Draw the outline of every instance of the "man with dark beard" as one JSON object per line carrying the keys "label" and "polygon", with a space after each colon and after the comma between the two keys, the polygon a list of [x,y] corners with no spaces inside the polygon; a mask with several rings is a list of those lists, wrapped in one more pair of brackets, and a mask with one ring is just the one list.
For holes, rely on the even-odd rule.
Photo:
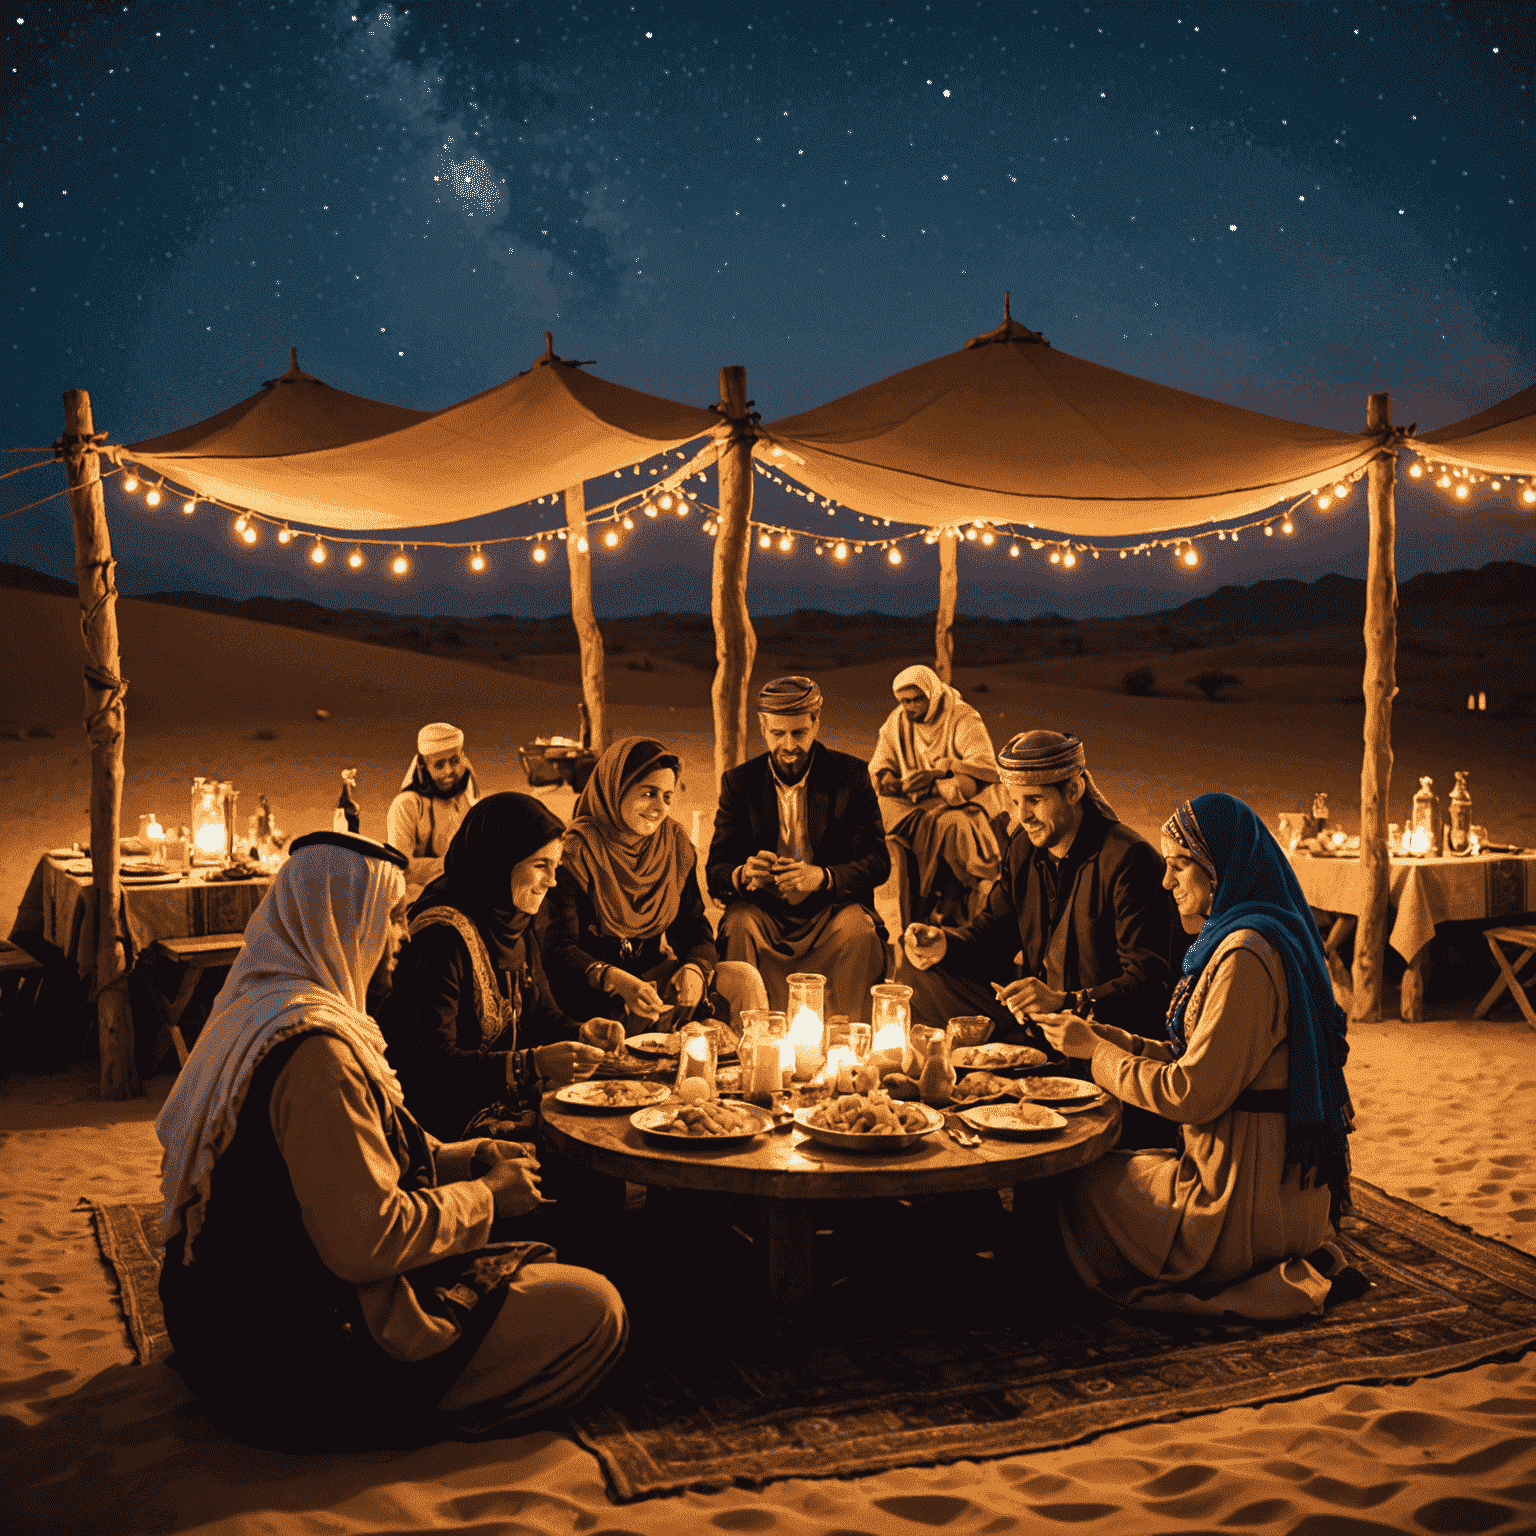
{"label": "man with dark beard", "polygon": [[408,857],[407,896],[413,902],[428,884],[443,875],[443,858],[467,811],[479,797],[474,771],[464,752],[464,733],[451,724],[440,722],[426,725],[418,733],[417,752],[388,813],[386,841]]}
{"label": "man with dark beard", "polygon": [[724,775],[707,868],[709,891],[726,906],[719,928],[719,946],[725,958],[757,966],[774,1010],[786,1008],[788,974],[813,971],[827,977],[825,1010],[855,1019],[864,1017],[871,986],[883,980],[886,962],[885,934],[874,909],[874,892],[889,876],[890,864],[878,802],[865,762],[817,743],[823,695],[815,682],[805,677],[785,677],[767,683],[759,694],[759,726],[769,750]]}

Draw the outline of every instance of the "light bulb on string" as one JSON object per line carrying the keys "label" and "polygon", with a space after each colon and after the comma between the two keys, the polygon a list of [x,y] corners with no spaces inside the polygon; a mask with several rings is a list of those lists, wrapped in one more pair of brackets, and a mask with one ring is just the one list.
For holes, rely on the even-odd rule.
{"label": "light bulb on string", "polygon": [[532,558],[535,563],[544,563],[547,558],[547,552],[542,543],[536,543],[532,552]]}
{"label": "light bulb on string", "polygon": [[1273,537],[1273,525],[1267,523],[1264,528],[1264,533],[1266,537]]}
{"label": "light bulb on string", "polygon": [[253,545],[258,541],[258,533],[256,527],[252,524],[247,524],[242,531],[241,536],[243,540],[248,546]]}
{"label": "light bulb on string", "polygon": [[771,537],[766,531],[759,536],[759,547],[766,550],[771,547],[772,541]]}
{"label": "light bulb on string", "polygon": [[1282,525],[1282,532],[1286,535],[1291,535],[1294,531],[1294,525],[1288,516]]}
{"label": "light bulb on string", "polygon": [[1073,568],[1077,562],[1077,558],[1074,552],[1068,549],[1063,556],[1062,563],[1065,568]]}
{"label": "light bulb on string", "polygon": [[156,508],[161,504],[164,483],[162,478],[148,489],[145,498],[146,505],[151,508]]}
{"label": "light bulb on string", "polygon": [[1449,474],[1443,473],[1436,482],[1437,486],[1442,489],[1448,489],[1452,482]]}
{"label": "light bulb on string", "polygon": [[290,526],[286,522],[278,534],[278,542],[283,545],[287,545],[292,540],[294,536]]}
{"label": "light bulb on string", "polygon": [[309,553],[309,559],[316,566],[324,565],[329,555],[323,541],[316,538]]}
{"label": "light bulb on string", "polygon": [[901,551],[898,547],[892,546],[887,553],[888,562],[893,566],[898,566],[902,564],[903,560],[903,556]]}
{"label": "light bulb on string", "polygon": [[846,543],[840,542],[834,548],[833,552],[836,559],[843,560],[847,558],[849,551]]}
{"label": "light bulb on string", "polygon": [[1185,550],[1182,558],[1185,565],[1192,568],[1198,565],[1200,558],[1198,553],[1194,547],[1191,546]]}
{"label": "light bulb on string", "polygon": [[1053,564],[1060,564],[1062,559],[1061,551],[1057,550],[1052,550],[1049,561]]}
{"label": "light bulb on string", "polygon": [[1422,477],[1423,473],[1422,465],[1416,462],[1409,467],[1409,476],[1416,479]]}
{"label": "light bulb on string", "polygon": [[183,504],[181,509],[184,515],[191,515],[196,511],[197,502],[195,496],[187,499]]}
{"label": "light bulb on string", "polygon": [[1522,493],[1521,500],[1527,504],[1536,503],[1536,491],[1528,487]]}
{"label": "light bulb on string", "polygon": [[1123,549],[1119,551],[1119,558],[1123,560],[1127,558],[1127,551]]}
{"label": "light bulb on string", "polygon": [[138,477],[134,472],[129,471],[122,482],[122,489],[129,494],[136,492],[140,484]]}
{"label": "light bulb on string", "polygon": [[1349,489],[1347,484],[1341,482],[1334,485],[1333,490],[1333,494],[1336,499],[1342,500],[1347,496]]}
{"label": "light bulb on string", "polygon": [[689,508],[685,500],[679,500],[675,506],[676,515],[681,518],[688,516]]}
{"label": "light bulb on string", "polygon": [[1320,495],[1317,499],[1317,505],[1320,510],[1324,511],[1328,510],[1332,503],[1331,497],[1327,495]]}
{"label": "light bulb on string", "polygon": [[1490,482],[1491,489],[1496,492],[1501,489],[1501,482],[1495,479]]}
{"label": "light bulb on string", "polygon": [[610,529],[604,536],[603,542],[610,549],[617,547],[619,543],[619,536],[616,530]]}
{"label": "light bulb on string", "polygon": [[625,530],[632,530],[635,526],[630,516],[626,514],[622,520],[622,525]]}
{"label": "light bulb on string", "polygon": [[1458,499],[1464,500],[1468,498],[1469,494],[1469,486],[1465,483],[1460,483],[1455,488],[1455,494]]}
{"label": "light bulb on string", "polygon": [[662,511],[671,511],[675,503],[674,498],[671,494],[664,493],[658,499],[658,505]]}
{"label": "light bulb on string", "polygon": [[247,526],[247,519],[243,513],[235,519],[233,526],[237,534],[243,534]]}
{"label": "light bulb on string", "polygon": [[1016,543],[1011,545],[1009,552],[1011,558],[1019,558],[1021,553],[1020,546]]}
{"label": "light bulb on string", "polygon": [[365,556],[362,549],[359,545],[352,550],[348,557],[348,566],[354,570],[360,570],[365,565]]}
{"label": "light bulb on string", "polygon": [[390,571],[397,577],[403,577],[409,572],[410,562],[401,545],[397,554],[390,563]]}
{"label": "light bulb on string", "polygon": [[587,553],[589,548],[588,541],[585,536],[579,536],[576,542],[576,546],[579,553]]}
{"label": "light bulb on string", "polygon": [[787,533],[779,539],[779,548],[781,552],[788,554],[793,548],[793,540]]}
{"label": "light bulb on string", "polygon": [[994,534],[989,530],[981,534],[981,542],[986,546],[991,546],[994,542]]}
{"label": "light bulb on string", "polygon": [[483,572],[486,568],[486,559],[480,546],[474,545],[468,562],[470,570],[477,573]]}

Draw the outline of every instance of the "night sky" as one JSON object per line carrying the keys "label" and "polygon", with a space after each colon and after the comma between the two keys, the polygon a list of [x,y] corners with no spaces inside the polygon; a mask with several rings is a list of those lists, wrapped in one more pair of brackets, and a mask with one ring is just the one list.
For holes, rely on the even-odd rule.
{"label": "night sky", "polygon": [[[764,420],[807,408],[941,353],[998,324],[1006,288],[1016,317],[1074,355],[1229,402],[1320,425],[1359,431],[1370,391],[1391,390],[1396,421],[1431,429],[1485,408],[1536,379],[1532,92],[1536,29],[1529,4],[817,4],[740,7],[670,4],[101,4],[33,5],[5,13],[4,447],[48,444],[62,431],[60,392],[85,386],[114,441],[132,442],[214,414],[284,371],[292,343],[305,370],[354,393],[434,410],[526,368],[552,329],[557,351],[618,382],[703,406],[716,398],[719,365],[741,362]],[[108,507],[124,593],[184,588],[431,613],[556,613],[566,604],[562,561],[536,568],[515,545],[473,578],[458,553],[421,554],[409,580],[306,567],[299,544],[236,550],[224,515],[156,516],[114,489]],[[961,611],[1002,614],[1143,612],[1232,581],[1364,571],[1364,494],[1330,517],[1301,517],[1295,539],[1208,545],[1198,572],[1142,561],[1135,588],[1087,562],[1074,572],[967,548],[961,559]],[[753,550],[752,608],[931,611],[937,559],[918,547],[898,572],[870,553],[842,568],[802,547],[793,557]],[[643,524],[620,552],[594,554],[598,613],[708,610],[709,542],[694,525]],[[1536,556],[1536,524],[1493,495],[1457,515],[1430,493],[1400,487],[1399,575]],[[0,522],[0,558],[73,575],[66,501]],[[551,525],[548,505],[464,525],[462,537]],[[58,488],[53,467],[4,481],[0,511]],[[810,510],[757,482],[760,515],[806,527]]]}

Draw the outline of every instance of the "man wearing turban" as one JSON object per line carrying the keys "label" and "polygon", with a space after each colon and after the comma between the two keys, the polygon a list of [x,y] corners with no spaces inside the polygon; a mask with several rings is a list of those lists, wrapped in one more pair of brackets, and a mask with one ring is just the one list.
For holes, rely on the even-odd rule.
{"label": "man wearing turban", "polygon": [[[963,926],[948,929],[913,922],[905,931],[898,980],[912,986],[914,1018],[941,1025],[951,1016],[987,1014],[997,1022],[999,1039],[1047,1047],[1030,1016],[1071,1011],[1138,1034],[1159,1033],[1171,988],[1172,911],[1162,885],[1163,863],[1155,847],[1121,822],[1088,773],[1082,741],[1073,736],[1042,730],[1015,735],[998,755],[999,774],[1022,832],[1012,839],[1002,872],[981,913]],[[1022,975],[1014,964],[1022,951]]]}
{"label": "man wearing turban", "polygon": [[789,676],[767,683],[759,694],[759,724],[768,750],[724,775],[706,871],[710,893],[726,906],[718,934],[727,959],[756,965],[774,1009],[786,1008],[788,974],[813,971],[827,977],[826,1010],[856,1019],[864,1015],[870,987],[884,979],[886,959],[885,932],[874,910],[874,892],[889,876],[890,862],[877,798],[864,761],[817,743],[823,697],[815,681]]}
{"label": "man wearing turban", "polygon": [[417,750],[387,815],[387,842],[405,854],[410,861],[407,876],[407,898],[413,902],[427,885],[444,874],[443,858],[466,813],[479,797],[474,771],[464,751],[464,732],[445,721],[422,726],[417,738]]}

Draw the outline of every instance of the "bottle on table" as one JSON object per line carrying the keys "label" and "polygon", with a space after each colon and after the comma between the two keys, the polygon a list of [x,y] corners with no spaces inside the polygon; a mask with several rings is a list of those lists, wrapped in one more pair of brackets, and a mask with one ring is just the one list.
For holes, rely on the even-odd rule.
{"label": "bottle on table", "polygon": [[348,832],[355,834],[360,833],[360,810],[355,795],[357,771],[354,767],[341,770],[342,787],[333,816],[333,831]]}
{"label": "bottle on table", "polygon": [[1433,855],[1439,850],[1438,802],[1433,790],[1433,779],[1429,776],[1420,776],[1420,787],[1413,797],[1411,819],[1411,852],[1422,855]]}
{"label": "bottle on table", "polygon": [[927,1043],[927,1053],[918,1082],[919,1096],[924,1104],[937,1108],[948,1105],[952,1099],[957,1080],[956,1070],[951,1061],[949,1036],[944,1032],[935,1032],[936,1036]]}
{"label": "bottle on table", "polygon": [[1449,810],[1447,844],[1450,852],[1459,855],[1466,854],[1470,848],[1472,801],[1467,786],[1468,771],[1455,771],[1455,785],[1449,796]]}
{"label": "bottle on table", "polygon": [[1312,818],[1315,823],[1314,835],[1320,836],[1326,829],[1329,816],[1328,799],[1328,792],[1315,792],[1312,810]]}

